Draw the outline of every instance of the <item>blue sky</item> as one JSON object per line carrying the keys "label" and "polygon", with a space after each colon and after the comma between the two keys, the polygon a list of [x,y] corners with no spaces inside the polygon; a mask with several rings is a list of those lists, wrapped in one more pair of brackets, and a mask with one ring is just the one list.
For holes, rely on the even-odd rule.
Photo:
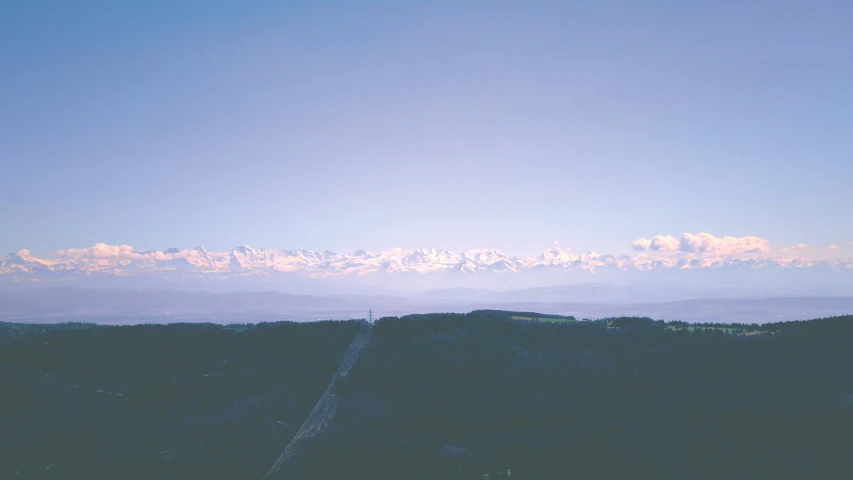
{"label": "blue sky", "polygon": [[240,245],[338,250],[436,247],[457,250],[492,246],[519,256],[536,253],[556,240],[578,251],[629,252],[633,239],[688,232],[768,238],[773,244],[848,245],[853,239],[853,2],[782,2],[431,2],[18,2],[0,4],[0,226],[0,253],[26,249],[43,252],[98,243],[129,244],[141,249],[203,245],[216,251]]}

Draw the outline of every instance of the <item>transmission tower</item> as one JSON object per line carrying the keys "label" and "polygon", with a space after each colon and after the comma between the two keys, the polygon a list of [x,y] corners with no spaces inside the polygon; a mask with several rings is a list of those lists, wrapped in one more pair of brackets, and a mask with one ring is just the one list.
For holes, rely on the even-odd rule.
{"label": "transmission tower", "polygon": [[369,310],[369,315],[368,320],[369,324],[373,324],[373,320],[372,309]]}

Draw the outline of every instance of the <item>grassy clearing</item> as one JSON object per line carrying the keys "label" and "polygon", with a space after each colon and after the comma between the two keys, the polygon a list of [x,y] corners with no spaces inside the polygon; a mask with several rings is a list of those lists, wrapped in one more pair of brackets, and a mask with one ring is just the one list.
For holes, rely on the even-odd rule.
{"label": "grassy clearing", "polygon": [[540,322],[559,323],[564,323],[575,322],[576,320],[569,319],[565,318],[560,318],[538,317],[516,316],[511,316],[511,320],[533,321],[535,320]]}
{"label": "grassy clearing", "polygon": [[773,332],[754,330],[749,330],[741,328],[725,327],[699,326],[691,326],[687,327],[675,326],[667,326],[664,328],[668,331],[681,331],[685,330],[692,334],[695,330],[707,331],[718,330],[728,335],[733,335],[733,334],[749,336],[774,333]]}

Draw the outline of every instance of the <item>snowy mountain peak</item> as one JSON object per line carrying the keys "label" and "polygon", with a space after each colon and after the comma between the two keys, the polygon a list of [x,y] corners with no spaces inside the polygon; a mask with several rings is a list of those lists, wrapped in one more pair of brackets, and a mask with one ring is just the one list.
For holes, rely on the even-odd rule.
{"label": "snowy mountain peak", "polygon": [[24,249],[22,249],[14,253],[9,254],[4,261],[8,263],[25,264],[32,261],[31,251]]}
{"label": "snowy mountain peak", "polygon": [[769,268],[819,268],[853,271],[853,259],[835,258],[814,260],[789,257],[773,258],[759,256],[746,258],[723,257],[710,254],[693,254],[658,256],[641,253],[634,255],[603,255],[590,251],[578,256],[556,245],[545,250],[537,256],[520,258],[510,256],[497,249],[478,249],[457,253],[442,249],[427,249],[409,250],[398,248],[372,253],[360,249],[348,255],[329,251],[258,249],[243,245],[226,252],[211,252],[201,247],[185,250],[177,249],[137,251],[127,245],[112,246],[97,243],[93,247],[58,251],[51,259],[36,258],[27,250],[21,250],[0,259],[0,280],[45,280],[77,274],[94,275],[119,275],[128,276],[150,274],[192,276],[270,275],[277,273],[303,273],[313,277],[328,277],[385,273],[445,274],[491,272],[500,274],[552,267],[556,271],[585,271],[593,273],[603,269],[647,271],[662,269],[733,268],[754,270]]}
{"label": "snowy mountain peak", "polygon": [[252,254],[256,253],[254,249],[251,247],[247,245],[242,245],[234,249],[234,251],[243,254]]}

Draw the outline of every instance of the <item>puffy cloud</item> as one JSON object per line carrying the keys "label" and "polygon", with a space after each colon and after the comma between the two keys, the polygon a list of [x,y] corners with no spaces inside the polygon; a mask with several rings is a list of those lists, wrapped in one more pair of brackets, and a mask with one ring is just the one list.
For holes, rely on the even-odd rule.
{"label": "puffy cloud", "polygon": [[827,250],[834,251],[840,250],[840,247],[837,245],[833,244],[826,247]]}
{"label": "puffy cloud", "polygon": [[799,243],[789,247],[783,248],[779,251],[784,252],[790,252],[796,250],[808,248],[808,244],[804,243]]}
{"label": "puffy cloud", "polygon": [[671,235],[663,236],[658,235],[653,238],[650,245],[650,250],[657,251],[669,251],[678,250],[680,241]]}
{"label": "puffy cloud", "polygon": [[677,251],[691,253],[713,254],[723,256],[744,253],[760,253],[769,251],[769,241],[755,236],[734,237],[730,236],[718,237],[705,232],[696,234],[684,233],[679,240],[671,235],[659,235],[650,240],[644,239],[638,239],[631,244],[634,250],[641,251],[645,250],[660,251]]}
{"label": "puffy cloud", "polygon": [[649,249],[651,244],[651,240],[645,239],[639,239],[632,242],[632,246],[635,251],[643,251]]}
{"label": "puffy cloud", "polygon": [[75,248],[57,251],[58,256],[66,257],[106,258],[117,257],[128,257],[134,255],[133,247],[129,245],[110,245],[103,243],[99,243],[87,248]]}
{"label": "puffy cloud", "polygon": [[671,235],[661,236],[663,235],[656,235],[652,240],[644,239],[639,239],[633,242],[632,246],[634,250],[639,251],[649,250],[656,251],[673,251],[678,249],[680,241]]}
{"label": "puffy cloud", "polygon": [[694,235],[686,232],[681,238],[679,250],[686,252],[711,253],[722,255],[729,255],[743,253],[760,253],[769,251],[769,241],[755,236],[734,237],[730,236],[718,237],[705,232]]}

